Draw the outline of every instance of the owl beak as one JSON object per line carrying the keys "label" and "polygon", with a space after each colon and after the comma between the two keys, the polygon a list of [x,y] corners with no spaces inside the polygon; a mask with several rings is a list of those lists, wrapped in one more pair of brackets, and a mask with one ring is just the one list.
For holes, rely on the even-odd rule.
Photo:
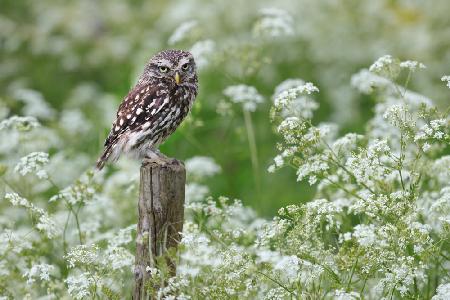
{"label": "owl beak", "polygon": [[180,82],[180,76],[178,72],[176,72],[174,77],[176,84],[179,84]]}

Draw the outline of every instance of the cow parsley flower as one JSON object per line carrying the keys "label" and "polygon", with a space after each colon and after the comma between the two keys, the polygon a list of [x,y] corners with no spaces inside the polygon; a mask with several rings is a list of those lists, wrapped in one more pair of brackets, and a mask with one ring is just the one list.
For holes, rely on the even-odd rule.
{"label": "cow parsley flower", "polygon": [[8,193],[4,195],[5,199],[10,201],[10,203],[14,206],[18,206],[29,207],[30,205],[30,204],[27,199],[24,198],[19,196],[17,193]]}
{"label": "cow parsley flower", "polygon": [[55,266],[46,264],[42,263],[44,264],[37,264],[33,265],[30,269],[26,270],[23,276],[23,277],[27,277],[27,283],[30,284],[34,282],[36,278],[38,278],[43,281],[49,281],[50,279],[50,272],[55,268],[53,267]]}
{"label": "cow parsley flower", "polygon": [[99,261],[99,247],[94,244],[90,245],[79,245],[74,247],[65,255],[65,259],[66,259],[70,268],[74,268],[77,264],[88,266],[95,263]]}
{"label": "cow parsley flower", "polygon": [[73,184],[65,188],[55,195],[50,198],[49,201],[50,202],[61,200],[67,201],[69,204],[73,205],[84,202],[85,203],[93,200],[96,194],[96,185],[94,181],[93,175],[92,171],[85,174]]}
{"label": "cow parsley flower", "polygon": [[179,25],[169,38],[168,40],[168,44],[171,45],[181,42],[187,39],[193,32],[198,26],[198,22],[195,20],[191,20],[183,22]]}
{"label": "cow parsley flower", "polygon": [[335,290],[334,298],[332,299],[339,300],[354,300],[361,299],[361,297],[359,293],[357,292],[351,291],[353,292],[347,292],[343,289],[338,289],[340,290]]}
{"label": "cow parsley flower", "polygon": [[50,107],[40,92],[31,89],[21,88],[10,88],[14,91],[12,96],[26,104],[25,105],[22,110],[22,113],[26,115],[36,117],[42,119],[51,119],[54,117],[55,113],[54,109]]}
{"label": "cow parsley flower", "polygon": [[58,235],[60,231],[57,227],[53,219],[49,216],[47,212],[31,203],[26,199],[20,196],[16,193],[8,193],[5,195],[5,199],[9,200],[13,206],[21,206],[27,209],[32,213],[37,216],[37,222],[35,226],[38,230],[45,233],[49,239],[51,239]]}
{"label": "cow parsley flower", "polygon": [[[65,281],[68,287],[68,293],[73,297],[78,300],[80,300],[90,295],[90,291],[91,287],[95,284],[96,280],[96,279],[91,276],[92,275],[87,272],[80,274],[76,276],[72,275],[67,277]],[[96,278],[99,279],[101,278]]]}
{"label": "cow parsley flower", "polygon": [[319,92],[319,89],[310,82],[306,83],[292,88],[290,88],[281,92],[275,97],[274,102],[275,107],[285,107],[298,97],[303,94],[311,94],[315,92]]}
{"label": "cow parsley flower", "polygon": [[[284,117],[294,116],[311,119],[312,117],[312,112],[319,107],[318,103],[316,102],[310,97],[306,95],[301,94],[293,99],[289,99],[286,105],[282,109],[281,115]],[[275,89],[273,97],[274,101],[284,92],[289,90],[295,88],[305,85],[305,82],[300,79],[297,78],[293,79],[288,79],[279,84]]]}
{"label": "cow parsley flower", "polygon": [[384,55],[376,60],[369,68],[369,71],[376,74],[386,77],[391,79],[396,78],[399,73],[400,69],[399,61],[391,56],[389,55]]}
{"label": "cow parsley flower", "polygon": [[375,228],[374,224],[365,225],[363,224],[359,224],[354,227],[354,231],[352,235],[358,242],[361,246],[366,247],[371,247],[373,244],[378,242],[377,237],[375,232]]}
{"label": "cow parsley flower", "polygon": [[413,72],[414,71],[418,69],[426,69],[426,66],[422,63],[416,61],[408,60],[406,61],[400,62],[399,66],[402,68],[408,69]]}
{"label": "cow parsley flower", "polygon": [[374,74],[367,69],[363,69],[351,77],[351,85],[357,89],[360,92],[364,94],[369,94],[373,92],[375,88],[382,88],[391,87],[393,83],[388,79],[384,77]]}
{"label": "cow parsley flower", "polygon": [[342,153],[348,153],[353,150],[356,150],[359,141],[363,140],[365,136],[353,133],[349,133],[334,141],[331,147],[334,153],[338,154],[338,155]]}
{"label": "cow parsley flower", "polygon": [[207,177],[211,177],[219,173],[221,170],[220,166],[216,164],[213,158],[209,157],[201,156],[196,156],[186,160],[185,164],[186,170],[189,176],[191,176],[196,179],[202,179]]}
{"label": "cow parsley flower", "polygon": [[191,47],[190,51],[194,57],[195,59],[196,65],[198,69],[202,69],[204,68],[209,64],[213,54],[215,53],[216,45],[214,41],[209,39],[207,40],[202,40],[197,42]]}
{"label": "cow parsley flower", "polygon": [[441,81],[446,82],[447,87],[450,88],[450,75],[445,75],[447,76],[443,76],[441,79]]}
{"label": "cow parsley flower", "polygon": [[289,13],[284,10],[277,8],[264,8],[259,11],[260,17],[254,26],[253,31],[256,36],[276,37],[285,36],[289,36],[294,34],[293,22],[293,18]]}
{"label": "cow parsley flower", "polygon": [[226,88],[223,92],[226,96],[230,98],[232,102],[241,104],[243,105],[243,109],[252,112],[256,110],[258,104],[263,103],[264,99],[258,92],[256,88],[251,86],[241,84],[239,85],[233,85]]}
{"label": "cow parsley flower", "polygon": [[14,171],[19,173],[20,175],[24,176],[29,173],[34,173],[38,178],[43,179],[47,179],[49,174],[42,168],[49,163],[49,157],[48,153],[40,152],[33,152],[24,157],[21,158],[19,163],[15,166]]}
{"label": "cow parsley flower", "polygon": [[0,130],[9,129],[15,129],[19,131],[29,131],[34,128],[36,128],[40,126],[40,124],[35,117],[28,116],[24,117],[17,116],[13,116],[9,118],[0,122]]}
{"label": "cow parsley flower", "polygon": [[[195,210],[197,206],[195,203],[204,200],[209,193],[210,193],[209,189],[206,185],[200,184],[194,182],[192,183],[186,184],[185,193],[186,208],[193,209]],[[200,207],[201,209],[201,204]]]}
{"label": "cow parsley flower", "polygon": [[273,267],[275,271],[276,270],[279,271],[281,276],[286,280],[289,281],[293,281],[297,279],[299,270],[300,269],[299,265],[299,261],[298,257],[294,256],[280,256],[276,262]]}
{"label": "cow parsley flower", "polygon": [[436,296],[435,294],[432,298],[432,300],[445,300],[450,299],[450,283],[443,283],[439,285],[436,290]]}

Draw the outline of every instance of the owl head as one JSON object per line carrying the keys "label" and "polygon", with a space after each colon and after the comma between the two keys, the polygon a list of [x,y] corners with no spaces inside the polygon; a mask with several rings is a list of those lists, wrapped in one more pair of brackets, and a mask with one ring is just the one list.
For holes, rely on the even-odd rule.
{"label": "owl head", "polygon": [[194,59],[190,52],[179,50],[165,50],[158,53],[152,57],[145,67],[144,74],[141,76],[140,81],[145,81],[162,82],[172,86],[179,86],[196,84],[197,80],[196,71],[196,67]]}

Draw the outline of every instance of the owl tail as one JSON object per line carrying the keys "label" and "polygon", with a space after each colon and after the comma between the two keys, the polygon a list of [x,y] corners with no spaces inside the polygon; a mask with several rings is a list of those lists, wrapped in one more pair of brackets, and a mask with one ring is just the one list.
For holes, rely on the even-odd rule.
{"label": "owl tail", "polygon": [[105,148],[102,154],[98,160],[97,159],[96,167],[98,170],[102,170],[105,165],[108,161],[112,152],[112,148],[113,147],[109,146]]}

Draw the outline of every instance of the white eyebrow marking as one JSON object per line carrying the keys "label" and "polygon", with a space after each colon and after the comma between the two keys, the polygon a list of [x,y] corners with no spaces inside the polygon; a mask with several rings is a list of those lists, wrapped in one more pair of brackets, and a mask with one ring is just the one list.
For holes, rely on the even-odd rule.
{"label": "white eyebrow marking", "polygon": [[159,65],[161,65],[169,67],[172,65],[171,61],[164,58],[161,58],[159,59],[155,62]]}
{"label": "white eyebrow marking", "polygon": [[180,67],[185,64],[190,62],[190,59],[188,57],[184,57],[180,59],[178,65],[178,67]]}

